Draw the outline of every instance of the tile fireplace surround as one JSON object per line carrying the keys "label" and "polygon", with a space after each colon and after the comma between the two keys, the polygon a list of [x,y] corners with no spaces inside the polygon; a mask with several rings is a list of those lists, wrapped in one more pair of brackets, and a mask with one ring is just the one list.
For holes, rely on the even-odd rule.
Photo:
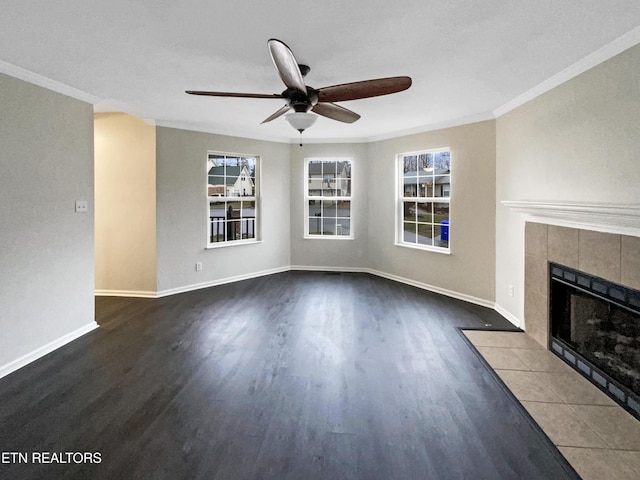
{"label": "tile fireplace surround", "polygon": [[548,302],[549,288],[548,262],[554,262],[640,291],[640,237],[586,230],[532,222],[525,222],[525,299],[524,312],[526,332],[547,349],[549,334]]}

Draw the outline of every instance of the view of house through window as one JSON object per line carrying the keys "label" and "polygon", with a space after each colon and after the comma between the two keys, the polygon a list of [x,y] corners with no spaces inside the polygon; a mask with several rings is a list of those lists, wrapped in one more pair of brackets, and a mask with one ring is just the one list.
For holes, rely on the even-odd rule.
{"label": "view of house through window", "polygon": [[310,238],[324,237],[329,238],[353,238],[352,232],[351,209],[351,184],[352,162],[347,159],[307,159],[305,167],[305,237]]}
{"label": "view of house through window", "polygon": [[240,242],[253,241],[257,238],[258,192],[259,158],[254,156],[245,156],[229,154],[209,153],[207,158],[209,218],[208,233],[208,246],[218,245],[224,242]]}
{"label": "view of house through window", "polygon": [[449,244],[452,234],[450,219],[451,174],[451,155],[449,149],[439,149],[398,155],[399,198],[398,231],[397,236],[398,244],[414,246],[435,250],[449,250]]}

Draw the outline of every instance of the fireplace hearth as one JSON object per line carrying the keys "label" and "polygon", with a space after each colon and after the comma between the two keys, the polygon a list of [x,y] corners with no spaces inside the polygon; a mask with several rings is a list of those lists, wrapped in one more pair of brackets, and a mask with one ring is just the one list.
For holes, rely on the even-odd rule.
{"label": "fireplace hearth", "polygon": [[592,275],[550,262],[549,271],[550,300],[549,305],[550,330],[549,349],[606,393],[635,417],[640,419],[640,291],[616,284]]}

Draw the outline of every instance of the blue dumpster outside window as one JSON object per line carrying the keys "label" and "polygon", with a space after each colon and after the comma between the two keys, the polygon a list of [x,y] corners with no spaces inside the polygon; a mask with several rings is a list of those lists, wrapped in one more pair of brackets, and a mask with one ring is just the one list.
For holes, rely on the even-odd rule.
{"label": "blue dumpster outside window", "polygon": [[449,222],[448,220],[444,220],[440,222],[441,228],[441,240],[444,241],[449,241]]}

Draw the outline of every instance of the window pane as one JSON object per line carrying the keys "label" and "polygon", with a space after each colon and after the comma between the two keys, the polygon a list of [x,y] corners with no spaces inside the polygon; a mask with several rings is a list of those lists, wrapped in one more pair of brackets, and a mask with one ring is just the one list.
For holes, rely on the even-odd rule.
{"label": "window pane", "polygon": [[241,240],[241,222],[238,220],[227,220],[227,241]]}
{"label": "window pane", "polygon": [[254,201],[243,201],[241,208],[240,215],[242,219],[241,224],[241,229],[242,238],[255,238],[255,231],[256,233],[255,224],[256,210]]}
{"label": "window pane", "polygon": [[434,156],[434,165],[433,165],[436,170],[446,170],[448,174],[450,170],[450,152],[437,152]]}
{"label": "window pane", "polygon": [[434,240],[438,246],[448,247],[449,243],[450,235],[449,212],[450,205],[447,203],[436,203],[434,206],[434,210],[436,222],[434,229],[435,231],[435,235]]}
{"label": "window pane", "polygon": [[433,233],[432,224],[418,224],[417,227],[418,232],[417,239],[417,243],[423,245],[433,245]]}
{"label": "window pane", "polygon": [[427,164],[425,168],[428,172],[429,171],[433,170],[434,166],[434,154],[432,153],[428,153],[427,156]]}
{"label": "window pane", "polygon": [[225,241],[225,202],[210,202],[209,221],[210,221],[209,236],[209,242],[218,242]]}
{"label": "window pane", "polygon": [[322,188],[322,196],[336,196],[340,194],[337,191],[337,184],[335,174],[331,173],[324,173],[323,176],[321,188]]}
{"label": "window pane", "polygon": [[417,191],[419,197],[423,198],[432,196],[434,177],[429,173],[424,173],[424,172],[418,176],[418,184]]}
{"label": "window pane", "polygon": [[318,161],[310,161],[308,164],[308,195],[322,195],[322,162]]}
{"label": "window pane", "polygon": [[412,243],[416,243],[416,224],[409,222],[403,222],[403,238],[404,242]]}
{"label": "window pane", "polygon": [[351,192],[351,181],[347,178],[340,177],[336,179],[336,196],[350,196]]}
{"label": "window pane", "polygon": [[418,197],[418,180],[419,182],[417,167],[418,160],[416,155],[412,155],[410,156],[405,156],[403,160],[403,170],[404,174],[403,181],[403,191],[405,197]]}
{"label": "window pane", "polygon": [[337,202],[332,200],[323,200],[322,203],[322,213],[324,217],[336,217],[337,215]]}
{"label": "window pane", "polygon": [[337,202],[337,217],[346,218],[350,218],[350,206],[351,202],[344,200],[346,201],[341,201]]}
{"label": "window pane", "polygon": [[328,176],[332,176],[330,177],[335,178],[337,174],[338,162],[334,161],[324,161],[323,164],[323,175]]}
{"label": "window pane", "polygon": [[249,176],[253,184],[255,185],[256,174],[257,166],[257,159],[255,158],[248,158],[246,162],[246,166],[249,173]]}
{"label": "window pane", "polygon": [[321,201],[311,200],[309,200],[309,211],[308,215],[311,216],[321,216]]}
{"label": "window pane", "polygon": [[224,156],[220,155],[213,154],[209,154],[208,157],[208,163],[209,167],[217,166],[219,167],[223,167],[224,165]]}
{"label": "window pane", "polygon": [[406,176],[416,176],[418,169],[417,160],[417,156],[413,155],[405,156],[403,160],[403,166],[404,164],[403,171]]}
{"label": "window pane", "polygon": [[428,158],[428,154],[421,154],[419,155],[418,156],[417,169],[418,173],[423,172],[431,166],[429,163]]}
{"label": "window pane", "polygon": [[417,202],[403,202],[403,217],[405,221],[416,221],[417,217]]}
{"label": "window pane", "polygon": [[434,203],[433,206],[434,210],[435,220],[437,222],[444,220],[449,220],[449,215],[450,203]]}
{"label": "window pane", "polygon": [[214,201],[215,202],[210,202],[210,216],[220,217],[224,219],[225,217],[226,204],[224,201],[220,202]]}
{"label": "window pane", "polygon": [[433,217],[432,210],[433,204],[429,202],[425,203],[417,203],[417,221],[424,223],[433,223]]}
{"label": "window pane", "polygon": [[312,235],[319,235],[321,232],[321,219],[319,215],[318,217],[314,218],[310,218],[308,219],[309,227],[309,234]]}
{"label": "window pane", "polygon": [[336,220],[336,224],[334,230],[335,235],[349,236],[350,234],[350,220],[346,218],[339,218],[337,219]]}
{"label": "window pane", "polygon": [[254,196],[255,186],[255,158],[242,158],[240,161],[240,166],[238,170],[238,173],[234,180],[234,184],[237,184],[237,190],[240,196]]}
{"label": "window pane", "polygon": [[236,157],[232,157],[226,156],[225,159],[225,165],[227,168],[227,175],[229,174],[228,171],[229,170],[234,167],[238,167],[240,163],[240,159]]}
{"label": "window pane", "polygon": [[[212,175],[208,175],[208,196],[212,196],[221,197],[226,195],[224,176]],[[219,169],[222,167],[214,167],[210,170]]]}
{"label": "window pane", "polygon": [[243,218],[241,221],[241,235],[243,239],[251,238],[255,238],[255,218]]}
{"label": "window pane", "polygon": [[435,178],[434,197],[450,197],[450,175],[436,175]]}
{"label": "window pane", "polygon": [[335,234],[336,220],[335,218],[329,218],[323,217],[322,226],[322,233],[325,235],[333,235]]}

